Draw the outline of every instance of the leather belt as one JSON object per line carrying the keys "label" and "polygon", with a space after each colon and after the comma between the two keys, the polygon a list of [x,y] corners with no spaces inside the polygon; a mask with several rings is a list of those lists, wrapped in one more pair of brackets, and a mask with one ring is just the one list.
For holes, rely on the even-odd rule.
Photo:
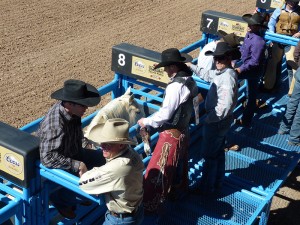
{"label": "leather belt", "polygon": [[177,129],[168,129],[163,131],[168,132],[169,132],[173,134],[174,137],[178,138],[183,132],[182,132]]}
{"label": "leather belt", "polygon": [[130,217],[134,216],[135,212],[131,213],[116,213],[112,211],[110,211],[110,214],[115,217],[119,218],[123,218]]}

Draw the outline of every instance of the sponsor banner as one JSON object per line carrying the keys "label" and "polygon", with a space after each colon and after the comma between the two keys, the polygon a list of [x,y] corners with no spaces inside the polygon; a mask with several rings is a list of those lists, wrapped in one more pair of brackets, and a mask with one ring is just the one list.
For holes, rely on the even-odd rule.
{"label": "sponsor banner", "polygon": [[246,22],[242,22],[234,21],[222,18],[219,18],[218,26],[218,30],[222,30],[226,32],[227,34],[231,33],[235,33],[237,36],[241,37],[245,37],[245,36],[247,32],[247,28],[248,26]]}
{"label": "sponsor banner", "polygon": [[286,0],[271,0],[271,2],[270,7],[273,8],[281,8],[283,5],[285,1]]}
{"label": "sponsor banner", "polygon": [[0,171],[6,172],[6,173],[19,179],[23,181],[24,179],[24,157],[8,149],[1,146],[0,147]]}
{"label": "sponsor banner", "polygon": [[157,64],[157,62],[152,61],[141,58],[134,56],[132,56],[132,64],[131,73],[135,75],[141,76],[146,78],[168,84],[170,80],[166,72],[164,72],[164,68],[161,68],[154,70],[154,64]]}

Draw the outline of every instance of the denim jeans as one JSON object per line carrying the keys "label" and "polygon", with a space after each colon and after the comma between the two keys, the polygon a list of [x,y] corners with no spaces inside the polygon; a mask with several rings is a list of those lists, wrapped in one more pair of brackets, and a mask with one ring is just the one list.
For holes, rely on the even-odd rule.
{"label": "denim jeans", "polygon": [[143,222],[144,218],[144,209],[142,203],[138,208],[134,216],[130,217],[116,217],[110,214],[110,211],[107,211],[105,215],[105,220],[103,224],[104,225],[139,225]]}
{"label": "denim jeans", "polygon": [[280,131],[290,134],[289,138],[289,142],[293,143],[294,144],[299,144],[300,142],[300,90],[300,68],[298,68],[295,74],[295,83],[293,92],[291,96],[287,105],[287,109],[280,126]]}
{"label": "denim jeans", "polygon": [[242,119],[243,124],[248,125],[250,125],[256,109],[256,101],[258,94],[258,89],[260,76],[259,71],[255,72],[248,72],[242,73],[239,75],[239,79],[247,79],[248,85],[247,89],[248,93],[247,100],[247,104],[245,108],[241,119]]}
{"label": "denim jeans", "polygon": [[218,122],[212,123],[205,123],[203,129],[203,137],[202,156],[204,160],[203,167],[202,175],[200,183],[201,185],[200,189],[207,191],[213,191],[217,188],[222,185],[224,179],[225,173],[225,153],[224,149],[226,136],[230,128],[231,124],[233,120],[233,116],[229,116],[229,117],[225,119]]}

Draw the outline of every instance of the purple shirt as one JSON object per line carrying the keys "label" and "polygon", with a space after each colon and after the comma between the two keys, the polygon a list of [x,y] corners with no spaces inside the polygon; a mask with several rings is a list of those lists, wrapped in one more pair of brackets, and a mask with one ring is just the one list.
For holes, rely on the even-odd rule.
{"label": "purple shirt", "polygon": [[254,69],[258,69],[263,60],[263,56],[265,47],[265,40],[260,36],[254,33],[250,33],[248,32],[245,37],[244,42],[240,49],[241,55],[241,56],[243,63],[240,67],[241,72],[246,72]]}

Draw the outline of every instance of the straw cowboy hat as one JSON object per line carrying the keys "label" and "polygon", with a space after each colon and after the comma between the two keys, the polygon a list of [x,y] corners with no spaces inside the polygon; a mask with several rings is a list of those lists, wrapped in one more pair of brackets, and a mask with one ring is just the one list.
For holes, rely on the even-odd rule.
{"label": "straw cowboy hat", "polygon": [[228,34],[224,31],[222,30],[218,30],[217,32],[218,36],[224,40],[226,42],[233,48],[236,48],[242,44],[242,38],[238,37],[236,34],[232,33]]}
{"label": "straw cowboy hat", "polygon": [[161,62],[154,67],[154,69],[156,69],[162,67],[179,63],[182,63],[191,62],[193,58],[189,55],[184,53],[180,53],[178,49],[174,48],[170,48],[163,51],[161,55]]}
{"label": "straw cowboy hat", "polygon": [[267,29],[269,27],[265,25],[265,17],[263,16],[259,13],[254,13],[256,14],[251,15],[253,14],[246,14],[242,16],[242,18],[246,23],[247,21],[248,25],[258,25],[262,27]]}
{"label": "straw cowboy hat", "polygon": [[98,90],[93,86],[84,82],[83,81],[70,79],[64,82],[64,87],[56,91],[51,94],[51,98],[52,98],[63,101],[67,101],[71,102],[90,107],[90,106],[94,106],[98,104],[99,103],[101,98],[100,97]]}
{"label": "straw cowboy hat", "polygon": [[219,42],[216,47],[216,48],[214,52],[210,51],[205,52],[206,57],[207,56],[211,56],[210,55],[219,57],[224,56],[232,56],[232,60],[240,59],[241,55],[240,50],[236,48],[232,48],[228,43],[224,42]]}
{"label": "straw cowboy hat", "polygon": [[99,124],[93,127],[90,132],[87,138],[92,141],[98,144],[104,143],[108,143],[125,144],[135,145],[137,144],[133,139],[129,138],[129,122],[124,119],[118,118],[114,118],[112,119],[108,119],[105,123]]}

